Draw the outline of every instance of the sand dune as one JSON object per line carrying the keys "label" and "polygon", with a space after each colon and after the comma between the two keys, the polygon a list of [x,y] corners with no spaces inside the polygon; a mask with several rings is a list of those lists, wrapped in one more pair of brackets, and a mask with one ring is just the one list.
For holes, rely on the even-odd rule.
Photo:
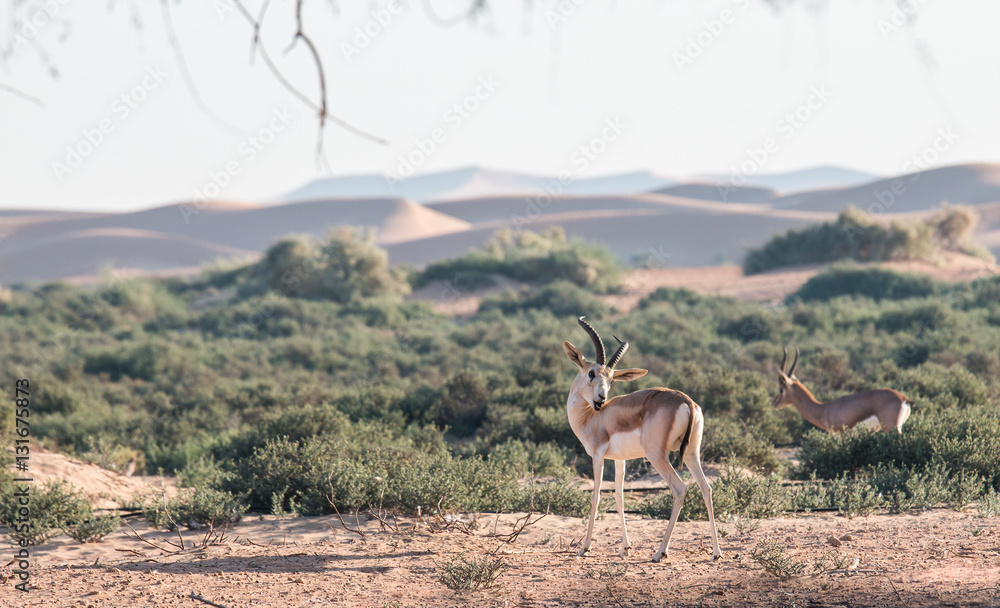
{"label": "sand dune", "polygon": [[30,280],[49,280],[85,274],[94,275],[107,268],[126,269],[159,270],[203,264],[219,258],[238,257],[256,255],[254,251],[224,246],[196,239],[133,229],[94,229],[77,231],[47,237],[22,246],[0,257],[0,282],[7,283]]}
{"label": "sand dune", "polygon": [[770,188],[729,186],[725,181],[717,183],[691,183],[678,185],[656,190],[655,193],[700,200],[706,200],[724,202],[747,202],[751,203],[768,202],[780,198],[781,194],[777,191]]}
{"label": "sand dune", "polygon": [[784,197],[774,202],[776,207],[825,211],[838,211],[850,204],[879,213],[903,213],[933,209],[945,201],[955,204],[975,205],[1000,201],[1000,164],[966,164],[939,168],[876,181],[856,187],[805,192]]}

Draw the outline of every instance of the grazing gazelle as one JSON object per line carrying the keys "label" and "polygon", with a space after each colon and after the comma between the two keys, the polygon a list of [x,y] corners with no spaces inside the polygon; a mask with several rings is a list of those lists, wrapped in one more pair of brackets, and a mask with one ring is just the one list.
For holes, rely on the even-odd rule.
{"label": "grazing gazelle", "polygon": [[800,353],[796,347],[796,356],[792,366],[788,373],[784,372],[787,356],[786,348],[779,375],[779,393],[772,404],[778,409],[791,405],[798,411],[805,420],[818,427],[829,432],[839,431],[851,428],[858,424],[879,425],[886,433],[894,430],[901,435],[901,427],[910,415],[912,402],[897,391],[885,388],[863,391],[842,397],[825,404],[818,401],[812,394],[794,375]]}
{"label": "grazing gazelle", "polygon": [[623,536],[621,557],[629,555],[631,547],[626,530],[623,506],[623,486],[626,460],[646,457],[670,487],[673,497],[671,517],[662,543],[651,559],[657,563],[668,551],[669,541],[687,491],[686,486],[668,460],[669,451],[680,449],[681,457],[701,488],[708,512],[713,548],[713,560],[721,557],[714,518],[710,487],[701,467],[700,454],[704,417],[700,407],[684,393],[666,388],[651,388],[608,399],[612,382],[633,380],[647,374],[645,369],[614,370],[629,344],[614,337],[621,345],[611,358],[607,361],[604,345],[594,328],[579,317],[579,323],[592,339],[596,350],[596,362],[589,362],[574,345],[566,341],[564,347],[569,359],[578,366],[579,371],[571,386],[567,404],[570,426],[593,460],[594,482],[592,504],[586,536],[579,554],[584,556],[589,550],[599,503],[605,458],[615,461],[615,501],[621,520]]}

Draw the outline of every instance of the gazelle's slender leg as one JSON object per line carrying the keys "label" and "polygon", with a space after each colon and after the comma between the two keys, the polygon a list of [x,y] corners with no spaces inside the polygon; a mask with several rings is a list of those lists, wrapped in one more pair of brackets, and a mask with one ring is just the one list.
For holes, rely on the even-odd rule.
{"label": "gazelle's slender leg", "polygon": [[701,489],[708,513],[708,517],[711,529],[711,533],[713,548],[713,560],[718,560],[721,556],[721,551],[718,542],[716,524],[714,518],[714,511],[711,488],[701,466],[699,455],[691,450],[689,450],[689,454],[685,457],[684,461],[690,471]]}
{"label": "gazelle's slender leg", "polygon": [[600,494],[603,477],[604,451],[596,453],[593,457],[594,479],[594,486],[591,511],[587,530],[584,542],[578,554],[580,556],[584,556],[589,550],[596,518],[598,508],[600,500]]}
{"label": "gazelle's slender leg", "polygon": [[673,496],[672,510],[669,523],[661,545],[652,558],[652,562],[659,562],[668,552],[670,538],[686,495],[687,488],[669,462],[664,454],[646,454],[656,470],[669,485]]}
{"label": "gazelle's slender leg", "polygon": [[626,465],[626,460],[615,460],[615,499],[618,513],[621,521],[623,538],[620,556],[625,557],[629,556],[631,547],[627,532],[624,510],[624,503],[623,488]]}

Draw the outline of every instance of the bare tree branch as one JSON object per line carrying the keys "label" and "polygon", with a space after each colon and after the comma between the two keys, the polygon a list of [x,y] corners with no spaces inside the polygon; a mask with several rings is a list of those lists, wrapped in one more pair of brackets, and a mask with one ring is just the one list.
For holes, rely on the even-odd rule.
{"label": "bare tree branch", "polygon": [[329,172],[329,164],[325,156],[323,141],[326,125],[328,121],[355,135],[383,145],[388,145],[389,141],[358,128],[341,118],[329,113],[327,102],[327,94],[325,73],[319,52],[312,39],[304,33],[301,11],[304,0],[296,0],[296,29],[289,51],[300,38],[311,53],[318,73],[320,89],[320,101],[316,103],[289,81],[267,52],[262,40],[260,32],[264,17],[270,1],[265,0],[257,18],[252,15],[241,0],[233,0],[234,5],[253,28],[253,38],[251,44],[251,64],[255,55],[258,51],[265,64],[282,86],[309,108],[316,113],[319,120],[319,132],[317,138],[317,161]]}
{"label": "bare tree branch", "polygon": [[44,102],[39,99],[8,85],[0,83],[0,90],[2,90],[12,94],[30,102],[34,103],[44,108],[45,106]]}
{"label": "bare tree branch", "polygon": [[452,17],[443,17],[439,16],[433,6],[433,0],[423,0],[423,5],[424,11],[428,18],[437,26],[446,28],[450,28],[474,17],[481,12],[485,11],[488,3],[487,0],[470,0],[470,4],[467,10],[459,13]]}
{"label": "bare tree branch", "polygon": [[192,99],[200,111],[208,117],[219,127],[233,134],[240,136],[244,135],[246,131],[228,123],[205,103],[200,94],[191,74],[181,47],[175,32],[169,6],[169,0],[161,0],[162,13],[167,39],[173,51],[184,82]]}
{"label": "bare tree branch", "polygon": [[302,18],[302,12],[303,0],[296,0],[296,22],[297,28],[289,49],[293,48],[297,41],[301,39],[313,56],[319,80],[320,94],[319,125],[317,136],[317,142],[316,157],[317,161],[325,170],[330,171],[329,162],[324,152],[324,138],[327,114],[327,96],[325,74],[321,58],[313,42],[304,32]]}

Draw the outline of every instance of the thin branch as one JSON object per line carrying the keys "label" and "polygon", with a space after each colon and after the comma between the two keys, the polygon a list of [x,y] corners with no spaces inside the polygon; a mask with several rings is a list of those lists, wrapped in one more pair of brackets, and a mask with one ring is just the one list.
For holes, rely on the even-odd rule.
{"label": "thin branch", "polygon": [[218,608],[228,608],[226,605],[219,604],[195,594],[193,591],[192,591],[188,598],[196,600],[213,607]]}
{"label": "thin branch", "polygon": [[169,0],[161,0],[162,13],[167,39],[173,51],[183,80],[191,97],[200,111],[208,117],[220,128],[238,136],[244,135],[246,131],[230,124],[208,107],[202,98],[191,74],[180,44],[175,32],[169,5]]}
{"label": "thin branch", "polygon": [[255,23],[254,32],[254,37],[251,46],[251,65],[253,65],[257,48],[260,43],[260,24],[263,22],[265,14],[270,4],[270,0],[265,0],[262,5]]}
{"label": "thin branch", "polygon": [[433,0],[423,0],[424,12],[433,23],[439,27],[450,28],[474,17],[486,8],[486,4],[485,0],[471,0],[469,8],[465,11],[459,13],[452,17],[447,18],[439,16],[433,7]]}
{"label": "thin branch", "polygon": [[300,38],[312,54],[316,67],[319,82],[320,94],[319,125],[317,136],[317,145],[316,154],[317,162],[322,165],[324,169],[330,172],[329,162],[326,158],[324,151],[324,137],[327,114],[327,95],[325,75],[321,58],[317,49],[313,42],[304,32],[302,18],[302,12],[303,0],[296,0],[296,23],[297,27],[290,49]]}
{"label": "thin branch", "polygon": [[39,99],[8,85],[0,83],[0,89],[19,97],[25,100],[36,104],[42,107],[45,107],[44,102]]}
{"label": "thin branch", "polygon": [[[254,35],[251,46],[251,53],[259,52],[266,66],[283,87],[292,94],[310,109],[317,113],[321,123],[319,148],[321,148],[323,131],[327,120],[332,123],[355,135],[382,145],[388,145],[389,141],[360,129],[340,118],[329,113],[326,101],[325,78],[316,48],[309,39],[302,35],[309,45],[320,73],[322,99],[320,105],[313,101],[288,80],[266,51],[260,32],[262,21],[267,3],[262,7],[259,18],[254,18],[241,0],[233,0],[234,5],[244,18],[253,27]],[[302,28],[299,19],[300,26],[293,41],[298,38]],[[302,3],[298,0],[297,11]]]}

